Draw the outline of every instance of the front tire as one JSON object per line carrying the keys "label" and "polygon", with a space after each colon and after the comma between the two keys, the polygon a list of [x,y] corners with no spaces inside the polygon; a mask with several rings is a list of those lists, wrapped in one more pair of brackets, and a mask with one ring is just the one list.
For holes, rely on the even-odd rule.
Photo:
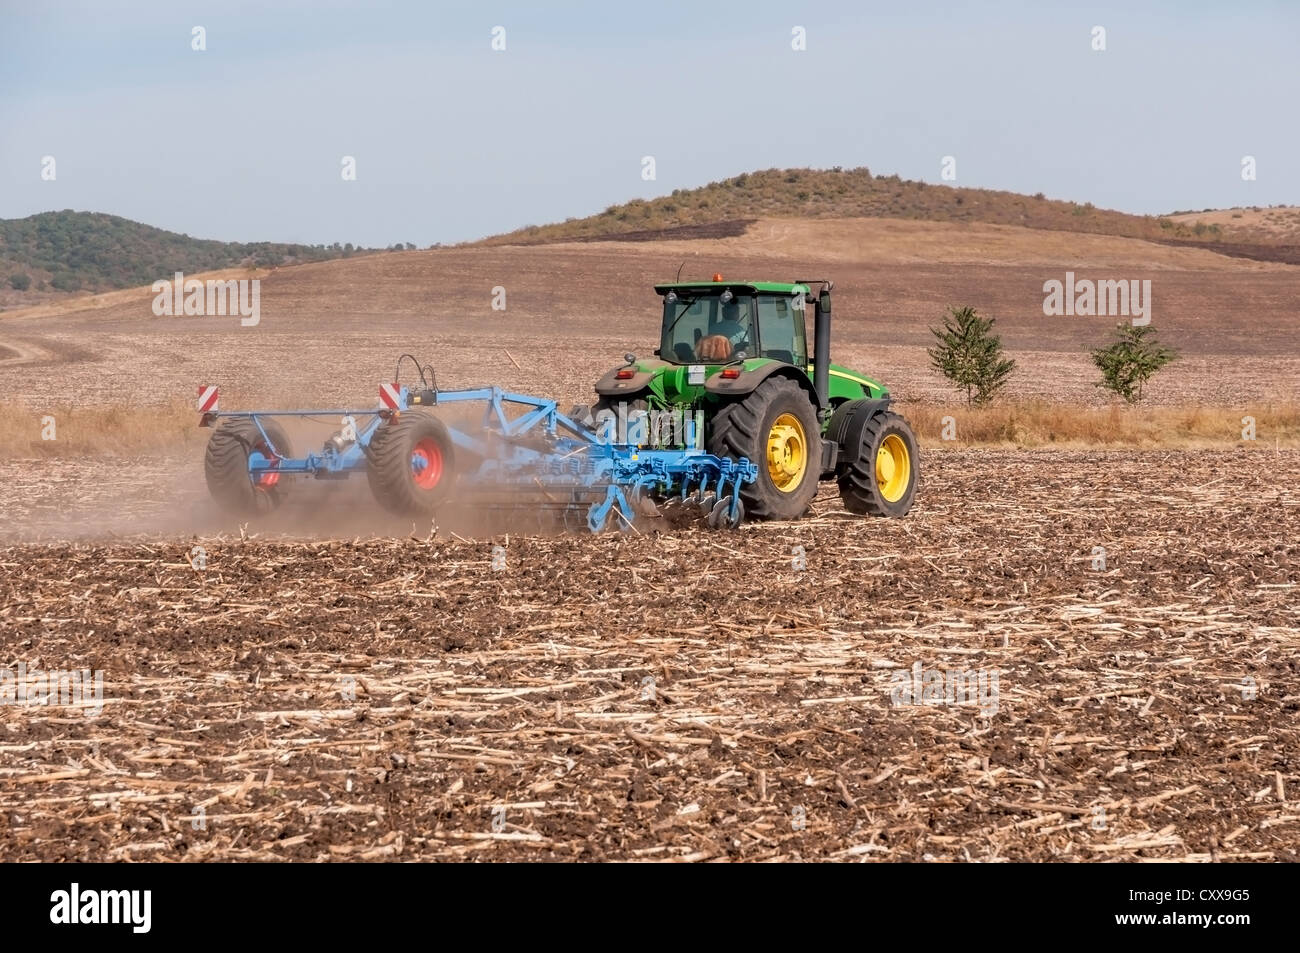
{"label": "front tire", "polygon": [[387,510],[405,516],[430,516],[448,496],[454,482],[454,447],[446,427],[440,420],[423,413],[407,411],[376,430],[370,440],[367,474],[369,485],[376,501]]}
{"label": "front tire", "polygon": [[855,514],[882,517],[902,517],[911,509],[920,475],[920,466],[915,437],[904,418],[883,409],[875,402],[863,400],[843,404],[833,415],[828,428],[828,439],[835,439],[840,445],[837,481],[841,497],[846,509]]}
{"label": "front tire", "polygon": [[793,520],[803,515],[817,492],[821,455],[820,427],[814,405],[807,392],[794,381],[786,377],[770,376],[742,399],[723,404],[713,416],[708,443],[709,452],[721,457],[736,459],[743,457],[758,465],[758,478],[740,491],[747,516],[756,519]]}

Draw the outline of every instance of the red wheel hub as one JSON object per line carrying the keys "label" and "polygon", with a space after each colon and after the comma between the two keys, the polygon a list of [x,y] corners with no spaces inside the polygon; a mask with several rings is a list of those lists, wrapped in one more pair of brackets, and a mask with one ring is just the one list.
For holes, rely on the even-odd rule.
{"label": "red wheel hub", "polygon": [[[258,489],[269,490],[275,487],[278,483],[281,475],[277,472],[267,472],[260,474],[257,478],[255,485]],[[270,467],[278,467],[281,458],[274,454],[268,446],[263,445],[257,449],[267,460]]]}
{"label": "red wheel hub", "polygon": [[422,489],[431,489],[439,483],[443,470],[443,458],[441,449],[435,440],[426,437],[417,442],[412,451],[411,460],[414,483]]}

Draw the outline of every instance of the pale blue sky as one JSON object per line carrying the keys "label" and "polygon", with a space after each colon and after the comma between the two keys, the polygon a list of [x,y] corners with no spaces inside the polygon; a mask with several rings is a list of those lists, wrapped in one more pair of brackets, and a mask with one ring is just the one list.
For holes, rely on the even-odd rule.
{"label": "pale blue sky", "polygon": [[[1261,0],[1109,3],[993,2],[611,2],[451,3],[239,0],[107,2],[0,0],[0,218],[64,208],[109,212],[203,238],[373,244],[453,242],[594,212],[636,196],[651,197],[757,168],[841,165],[939,182],[941,157],[955,155],[959,185],[1037,192],[1134,212],[1300,201],[1295,179],[1300,146],[1300,3]],[[1258,181],[1241,181],[1243,155],[1257,157]],[[357,181],[339,177],[343,154],[357,157]],[[207,28],[207,51],[190,50],[194,25]],[[57,159],[57,181],[40,181],[44,155]],[[807,29],[807,52],[790,49],[795,24]],[[643,155],[656,157],[657,181],[641,180]],[[1104,25],[1108,50],[1092,51],[1090,30]],[[506,27],[506,51],[489,48],[495,25]]]}

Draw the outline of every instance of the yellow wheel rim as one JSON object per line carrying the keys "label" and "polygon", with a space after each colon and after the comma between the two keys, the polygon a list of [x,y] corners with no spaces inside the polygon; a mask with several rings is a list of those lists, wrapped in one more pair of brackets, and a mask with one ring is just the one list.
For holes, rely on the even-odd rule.
{"label": "yellow wheel rim", "polygon": [[904,440],[898,434],[889,434],[882,442],[877,454],[875,467],[877,483],[881,494],[885,500],[892,503],[901,500],[910,485],[911,470],[910,453]]}
{"label": "yellow wheel rim", "polygon": [[804,428],[796,416],[787,413],[781,415],[772,423],[767,442],[767,458],[769,475],[776,488],[782,492],[791,493],[801,485],[807,468],[807,441]]}

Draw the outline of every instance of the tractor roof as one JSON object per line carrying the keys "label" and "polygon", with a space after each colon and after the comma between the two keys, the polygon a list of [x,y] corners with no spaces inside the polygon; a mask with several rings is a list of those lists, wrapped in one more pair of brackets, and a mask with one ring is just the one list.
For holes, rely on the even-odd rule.
{"label": "tractor roof", "polygon": [[809,287],[804,284],[791,282],[739,281],[703,281],[667,283],[654,286],[656,293],[662,295],[671,290],[683,290],[703,292],[720,292],[725,289],[744,290],[750,293],[771,293],[791,295],[797,292],[810,293]]}

